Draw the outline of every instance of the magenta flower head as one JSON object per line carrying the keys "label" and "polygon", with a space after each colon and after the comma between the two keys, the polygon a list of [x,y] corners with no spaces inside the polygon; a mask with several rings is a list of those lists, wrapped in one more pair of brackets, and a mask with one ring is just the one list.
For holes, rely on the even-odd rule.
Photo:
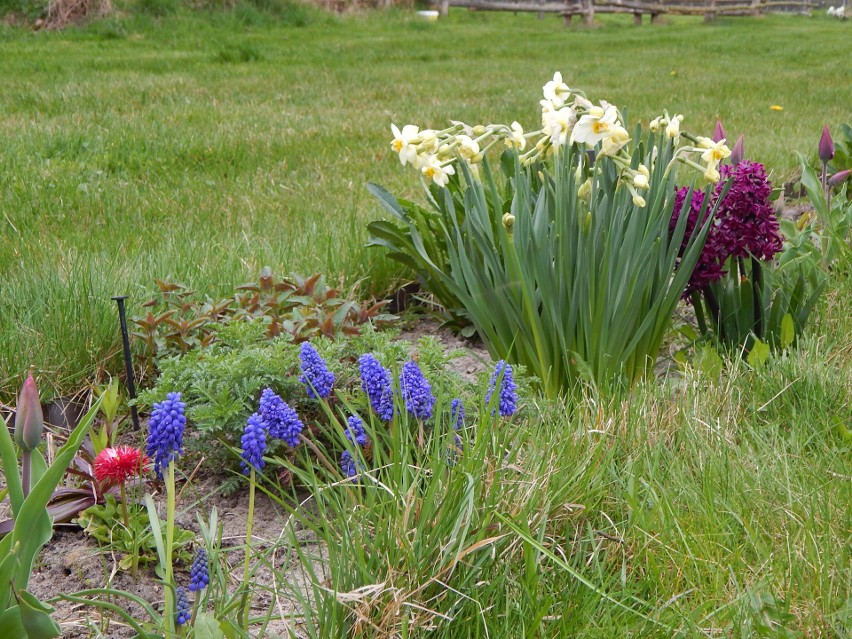
{"label": "magenta flower head", "polygon": [[407,410],[418,420],[426,420],[431,417],[436,398],[432,393],[430,384],[415,361],[411,360],[403,365],[400,377],[400,389]]}
{"label": "magenta flower head", "polygon": [[718,142],[727,138],[721,121],[717,120],[713,134],[712,138],[714,142]]}
{"label": "magenta flower head", "polygon": [[38,447],[41,441],[44,425],[43,414],[38,391],[33,375],[30,373],[23,385],[18,398],[14,432],[14,440],[22,450],[31,451]]}
{"label": "magenta flower head", "polygon": [[262,392],[259,404],[258,412],[267,426],[269,435],[274,438],[283,440],[292,448],[296,447],[300,440],[300,435],[304,427],[295,410],[291,407],[269,388]]}
{"label": "magenta flower head", "polygon": [[147,440],[147,455],[154,459],[154,470],[161,479],[163,467],[168,467],[169,463],[177,459],[183,451],[182,444],[182,439],[186,421],[184,413],[186,404],[181,401],[181,393],[173,392],[168,394],[164,401],[156,404],[149,421],[149,432]]}
{"label": "magenta flower head", "polygon": [[744,160],[744,135],[740,135],[737,140],[731,152],[730,159],[731,164],[735,166]]}
{"label": "magenta flower head", "polygon": [[825,126],[822,132],[819,144],[819,159],[825,164],[832,160],[835,154],[835,147],[828,126]]}
{"label": "magenta flower head", "polygon": [[300,349],[300,359],[302,374],[298,380],[306,386],[309,397],[314,398],[326,398],[330,394],[335,378],[334,374],[330,372],[326,363],[320,356],[314,347],[308,342],[302,342]]}

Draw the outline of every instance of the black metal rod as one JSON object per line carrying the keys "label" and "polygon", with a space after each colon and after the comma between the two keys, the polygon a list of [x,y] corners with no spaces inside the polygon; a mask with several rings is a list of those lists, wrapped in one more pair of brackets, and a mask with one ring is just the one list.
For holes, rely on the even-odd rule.
{"label": "black metal rod", "polygon": [[[116,296],[111,299],[117,302],[121,329],[126,373],[126,383],[130,399],[135,401],[136,397],[136,393],[132,360],[126,316],[125,301],[128,296],[124,295],[122,296]],[[134,403],[131,407],[131,414],[134,430],[138,431],[140,426],[137,408]]]}

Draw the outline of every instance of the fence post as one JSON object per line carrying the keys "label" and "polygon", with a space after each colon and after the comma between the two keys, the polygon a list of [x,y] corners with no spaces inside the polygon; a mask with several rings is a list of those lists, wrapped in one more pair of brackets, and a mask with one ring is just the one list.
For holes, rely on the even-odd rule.
{"label": "fence post", "polygon": [[709,22],[714,20],[716,13],[716,4],[715,0],[705,0],[705,11],[704,18],[705,22]]}
{"label": "fence post", "polygon": [[594,9],[594,0],[585,0],[586,5],[584,15],[584,19],[587,26],[592,26],[594,23],[595,10]]}
{"label": "fence post", "polygon": [[448,15],[449,4],[449,0],[441,0],[440,14],[444,16]]}

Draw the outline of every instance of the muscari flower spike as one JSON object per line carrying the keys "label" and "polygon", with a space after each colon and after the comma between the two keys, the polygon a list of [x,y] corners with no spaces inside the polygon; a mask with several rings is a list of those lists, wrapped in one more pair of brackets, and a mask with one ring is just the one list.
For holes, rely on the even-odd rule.
{"label": "muscari flower spike", "polygon": [[[516,385],[513,378],[513,373],[511,365],[500,359],[496,365],[489,382],[489,388],[486,395],[486,404],[490,403],[493,394],[496,389],[497,380],[500,379],[499,402],[499,414],[504,417],[510,417],[516,410],[517,398]],[[492,415],[496,412],[492,409]]]}
{"label": "muscari flower spike", "polygon": [[450,413],[451,415],[450,419],[453,424],[454,431],[462,428],[465,417],[465,410],[461,399],[457,398],[452,400]]}
{"label": "muscari flower spike", "polygon": [[190,604],[187,592],[183,587],[178,587],[176,590],[176,621],[178,625],[183,625],[190,621],[191,617],[191,613]]}
{"label": "muscari flower spike", "polygon": [[340,467],[342,472],[345,477],[355,480],[357,477],[358,465],[348,450],[346,450],[341,454],[340,463]]}
{"label": "muscari flower spike", "polygon": [[363,391],[367,394],[371,406],[380,419],[387,421],[392,419],[394,415],[394,405],[391,374],[389,370],[383,367],[373,354],[364,354],[359,359],[359,368]]}
{"label": "muscari flower spike", "polygon": [[304,425],[295,410],[270,389],[266,388],[262,393],[259,404],[258,412],[268,427],[268,432],[271,437],[285,441],[291,448],[295,448],[298,444]]}
{"label": "muscari flower spike", "polygon": [[428,420],[431,416],[436,399],[431,390],[431,386],[416,362],[412,360],[404,363],[400,377],[400,387],[403,399],[407,410],[418,420]]}
{"label": "muscari flower spike", "polygon": [[262,471],[265,464],[263,457],[266,448],[267,426],[263,419],[258,413],[255,413],[248,418],[244,433],[241,439],[241,464],[243,475],[249,475],[252,468],[258,472]]}
{"label": "muscari flower spike", "polygon": [[345,430],[345,435],[349,441],[361,447],[367,446],[368,439],[364,427],[363,422],[359,416],[350,416],[347,421],[347,426]]}
{"label": "muscari flower spike", "polygon": [[205,547],[199,547],[196,551],[190,569],[190,580],[189,591],[194,592],[202,590],[209,584],[209,578],[208,557]]}
{"label": "muscari flower spike", "polygon": [[147,454],[154,459],[154,468],[158,477],[162,478],[163,468],[168,467],[169,463],[176,460],[183,451],[182,440],[186,422],[184,412],[186,404],[181,401],[181,394],[177,392],[168,393],[166,400],[154,405],[154,409],[149,421],[149,432],[147,440]]}
{"label": "muscari flower spike", "polygon": [[306,386],[309,397],[314,398],[326,398],[330,394],[335,378],[334,374],[330,372],[325,361],[320,356],[314,347],[308,342],[303,342],[300,348],[300,358],[302,374],[298,380]]}

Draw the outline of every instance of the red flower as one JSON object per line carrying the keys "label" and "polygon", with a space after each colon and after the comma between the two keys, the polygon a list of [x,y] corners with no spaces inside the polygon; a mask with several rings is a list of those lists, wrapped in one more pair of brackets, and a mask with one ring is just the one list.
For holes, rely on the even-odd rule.
{"label": "red flower", "polygon": [[95,478],[99,481],[109,480],[118,483],[122,483],[140,471],[145,472],[149,471],[149,460],[140,450],[126,445],[113,448],[106,448],[98,454],[94,461],[94,470]]}

